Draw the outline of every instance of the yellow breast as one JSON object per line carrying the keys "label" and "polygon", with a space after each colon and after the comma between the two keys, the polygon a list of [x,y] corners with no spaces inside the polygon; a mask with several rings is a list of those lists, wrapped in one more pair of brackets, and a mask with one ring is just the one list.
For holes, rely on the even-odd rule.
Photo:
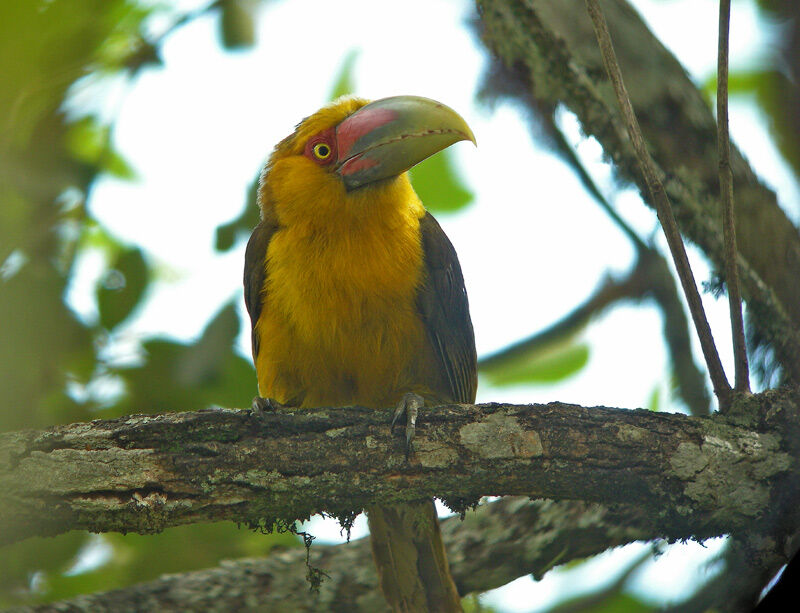
{"label": "yellow breast", "polygon": [[392,201],[350,202],[347,214],[295,219],[275,233],[268,248],[264,308],[256,328],[260,338],[260,350],[256,360],[260,395],[301,406],[391,406],[409,387],[411,362],[421,354],[426,335],[416,308],[416,291],[422,279],[423,257],[418,224],[424,210],[405,179],[385,194],[371,194],[388,198]]}

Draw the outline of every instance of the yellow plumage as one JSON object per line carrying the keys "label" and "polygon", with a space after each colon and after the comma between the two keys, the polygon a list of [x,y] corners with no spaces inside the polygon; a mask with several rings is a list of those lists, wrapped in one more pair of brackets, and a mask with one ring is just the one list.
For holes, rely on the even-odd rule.
{"label": "yellow plumage", "polygon": [[[258,192],[262,218],[248,244],[245,268],[245,297],[252,324],[253,349],[260,397],[299,407],[358,405],[379,408],[391,407],[411,392],[433,403],[474,401],[476,379],[474,342],[463,281],[455,252],[436,221],[425,211],[404,170],[451,143],[474,138],[463,120],[452,110],[432,100],[400,96],[372,103],[357,99],[341,100],[306,119],[276,148],[264,170]],[[382,590],[393,609],[400,611],[460,611],[458,595],[449,571],[432,500],[369,508],[372,544]]]}
{"label": "yellow plumage", "polygon": [[342,189],[330,189],[321,173],[278,162],[271,170],[270,182],[274,212],[283,229],[275,234],[268,247],[266,289],[270,303],[256,326],[263,347],[256,358],[260,395],[288,403],[300,388],[306,392],[300,406],[361,405],[387,408],[397,402],[398,392],[419,391],[408,363],[423,354],[424,332],[416,310],[415,297],[423,268],[418,222],[425,211],[405,176],[393,182],[391,189],[366,197],[361,193],[349,195]]}

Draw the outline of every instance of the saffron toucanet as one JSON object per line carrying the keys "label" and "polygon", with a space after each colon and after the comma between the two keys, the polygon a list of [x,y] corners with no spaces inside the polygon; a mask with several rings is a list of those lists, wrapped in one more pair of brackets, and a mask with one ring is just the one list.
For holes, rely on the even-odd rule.
{"label": "saffron toucanet", "polygon": [[[257,372],[259,395],[253,403],[262,409],[281,404],[303,407],[358,405],[379,408],[396,406],[411,426],[422,400],[428,405],[474,402],[477,384],[475,343],[462,272],[452,244],[415,194],[406,171],[424,159],[460,140],[476,141],[465,121],[449,107],[424,97],[397,96],[370,102],[355,98],[340,99],[303,120],[293,133],[276,146],[262,173],[257,196],[262,216],[247,245],[244,278],[245,298],[252,325],[252,350]],[[458,594],[449,572],[432,499],[423,502],[372,506],[367,511],[380,584],[391,608],[396,611],[461,611]]]}

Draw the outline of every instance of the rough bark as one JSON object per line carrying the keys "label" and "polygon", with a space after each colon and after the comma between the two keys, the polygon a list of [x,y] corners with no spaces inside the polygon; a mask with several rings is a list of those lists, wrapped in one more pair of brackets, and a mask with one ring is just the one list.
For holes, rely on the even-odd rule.
{"label": "rough bark", "polygon": [[[72,529],[150,533],[188,522],[231,520],[254,526],[282,525],[321,512],[348,520],[368,504],[413,501],[435,496],[459,512],[482,496],[526,495],[534,497],[636,505],[661,519],[664,536],[692,534],[699,539],[740,529],[769,509],[775,494],[771,487],[796,469],[784,423],[756,428],[715,417],[709,418],[553,403],[546,405],[452,405],[425,412],[418,424],[414,455],[406,461],[402,436],[392,436],[388,428],[389,412],[353,407],[255,415],[245,410],[221,410],[132,417],[1,435],[0,445],[0,544],[36,535],[53,535]],[[752,400],[750,409],[765,414],[794,415],[795,401],[785,394],[772,392]]]}
{"label": "rough bark", "polygon": [[[509,96],[536,110],[563,104],[577,115],[586,134],[596,137],[622,177],[637,184],[649,205],[645,182],[637,171],[635,154],[622,124],[582,0],[544,0],[520,2],[512,0],[479,0],[481,39],[499,60],[490,95]],[[605,0],[603,7],[637,118],[674,208],[682,232],[702,248],[723,277],[724,251],[720,212],[716,144],[716,126],[711,110],[680,64],[650,32],[636,12],[623,0]],[[736,224],[744,298],[760,334],[773,346],[788,377],[800,382],[800,283],[800,234],[777,204],[776,195],[758,180],[740,152],[732,146],[731,163],[736,200]]]}
{"label": "rough bark", "polygon": [[[10,611],[121,613],[141,611],[324,611],[384,611],[387,607],[378,589],[368,538],[342,545],[332,546],[312,545],[310,562],[328,574],[318,593],[308,590],[304,550],[292,550],[276,553],[262,559],[247,559],[224,563],[216,568],[164,577],[158,580],[105,593],[80,596],[66,601],[34,607],[19,607]],[[499,501],[482,505],[467,513],[463,521],[456,516],[443,520],[441,526],[453,575],[460,594],[486,591],[503,585],[526,573],[539,579],[554,566],[602,552],[608,548],[636,541],[656,538],[660,535],[658,518],[633,507],[609,507],[579,502],[530,501],[523,498],[506,498]]]}
{"label": "rough bark", "polygon": [[[646,187],[637,172],[632,147],[624,134],[586,11],[579,0],[544,0],[517,2],[502,0],[479,0],[481,38],[496,57],[483,93],[486,98],[510,98],[534,112],[547,114],[546,124],[559,104],[576,113],[585,133],[598,139],[621,178],[637,184],[647,203]],[[682,232],[701,247],[723,279],[724,257],[716,147],[716,125],[709,106],[677,61],[649,31],[637,14],[624,0],[603,0],[603,6],[638,120],[673,203]],[[752,346],[757,348],[755,367],[770,381],[778,363],[785,379],[800,381],[800,286],[795,282],[800,268],[800,234],[777,204],[775,194],[758,181],[741,153],[733,147],[731,153],[733,188],[737,196],[735,215],[743,296],[747,301]],[[785,505],[765,519],[756,535],[740,534],[728,559],[729,570],[697,602],[713,602],[729,610],[749,610],[766,581],[797,549],[790,535],[798,524],[797,513]],[[792,487],[785,496],[798,495]]]}

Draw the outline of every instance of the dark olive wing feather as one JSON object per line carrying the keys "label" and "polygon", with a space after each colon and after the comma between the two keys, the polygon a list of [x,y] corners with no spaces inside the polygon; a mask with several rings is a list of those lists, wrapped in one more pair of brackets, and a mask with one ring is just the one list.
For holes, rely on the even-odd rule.
{"label": "dark olive wing feather", "polygon": [[252,352],[255,360],[259,350],[259,338],[255,331],[255,327],[262,310],[265,299],[264,290],[264,285],[266,277],[266,256],[269,243],[273,235],[278,228],[276,224],[267,220],[262,220],[255,228],[248,242],[245,255],[244,282],[244,294],[246,307],[251,321],[251,330]]}
{"label": "dark olive wing feather", "polygon": [[461,403],[472,403],[475,399],[477,384],[477,360],[473,329],[469,313],[468,301],[461,269],[453,246],[437,222],[430,213],[426,213],[420,225],[426,277],[417,297],[417,305],[441,369],[445,373],[446,383],[449,390],[449,400]]}

